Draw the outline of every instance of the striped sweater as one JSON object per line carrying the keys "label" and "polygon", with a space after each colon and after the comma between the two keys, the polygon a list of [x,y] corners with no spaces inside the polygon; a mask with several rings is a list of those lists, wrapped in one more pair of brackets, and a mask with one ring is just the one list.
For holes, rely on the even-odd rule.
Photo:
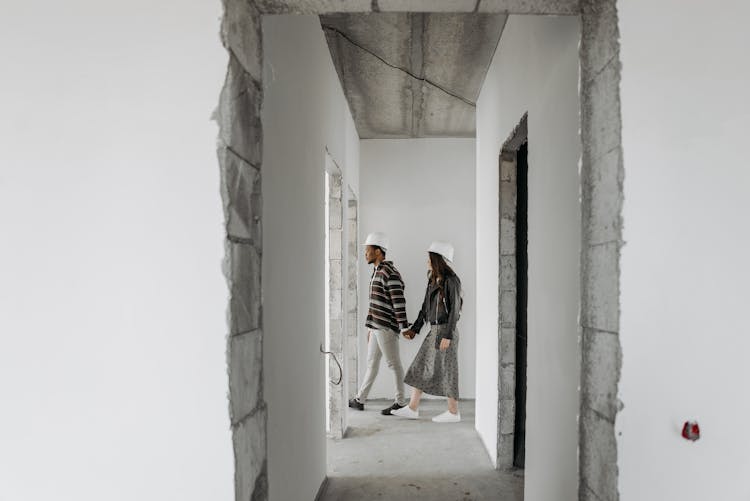
{"label": "striped sweater", "polygon": [[374,270],[370,282],[370,301],[366,324],[368,328],[379,330],[387,330],[398,332],[402,328],[408,328],[406,309],[406,303],[404,295],[404,284],[401,276],[391,261],[383,261]]}

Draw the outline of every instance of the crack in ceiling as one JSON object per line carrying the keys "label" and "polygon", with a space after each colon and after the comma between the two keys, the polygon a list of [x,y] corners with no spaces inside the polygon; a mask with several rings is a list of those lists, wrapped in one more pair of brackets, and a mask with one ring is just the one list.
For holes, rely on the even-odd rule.
{"label": "crack in ceiling", "polygon": [[500,38],[507,16],[500,14],[466,14],[391,12],[358,14],[329,14],[320,16],[321,26],[327,40],[331,56],[359,134],[361,138],[457,137],[474,137],[476,104],[480,89]]}
{"label": "crack in ceiling", "polygon": [[332,26],[323,24],[323,29],[334,32],[348,42],[358,48],[366,52],[379,60],[386,65],[394,69],[400,70],[412,78],[428,84],[438,89],[446,94],[463,102],[472,107],[476,107],[476,103],[456,93],[425,77],[418,76],[408,69],[402,67],[391,63],[371,50],[358,43],[351,37],[342,31]]}

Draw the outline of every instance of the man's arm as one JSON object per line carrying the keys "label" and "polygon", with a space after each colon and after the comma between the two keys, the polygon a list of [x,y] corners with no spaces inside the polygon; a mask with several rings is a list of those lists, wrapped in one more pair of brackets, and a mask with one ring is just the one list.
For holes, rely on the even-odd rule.
{"label": "man's arm", "polygon": [[394,313],[395,320],[401,330],[409,327],[406,312],[406,303],[404,293],[405,286],[399,273],[392,273],[387,282],[387,287]]}

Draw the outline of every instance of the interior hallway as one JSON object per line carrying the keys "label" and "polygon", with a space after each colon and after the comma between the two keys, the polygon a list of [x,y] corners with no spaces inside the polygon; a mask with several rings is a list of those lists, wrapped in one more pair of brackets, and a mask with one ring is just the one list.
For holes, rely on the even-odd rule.
{"label": "interior hallway", "polygon": [[493,468],[474,427],[474,401],[460,401],[462,422],[458,424],[438,424],[431,422],[431,417],[443,411],[446,403],[442,400],[424,400],[420,408],[421,420],[415,421],[380,415],[380,410],[390,402],[370,400],[364,412],[349,410],[349,432],[344,440],[328,440],[328,469],[329,483],[321,499],[325,501],[343,501],[381,499],[387,500],[476,501],[480,500],[519,501],[523,499],[523,477],[521,472],[498,472]]}

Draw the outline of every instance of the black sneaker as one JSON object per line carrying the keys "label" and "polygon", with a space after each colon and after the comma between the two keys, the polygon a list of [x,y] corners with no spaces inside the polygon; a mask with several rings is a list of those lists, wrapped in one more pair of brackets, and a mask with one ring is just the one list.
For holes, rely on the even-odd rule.
{"label": "black sneaker", "polygon": [[381,414],[386,415],[391,415],[392,410],[397,410],[402,408],[405,407],[405,403],[404,405],[398,404],[397,402],[393,402],[395,403],[391,406],[381,411]]}
{"label": "black sneaker", "polygon": [[360,402],[356,397],[349,400],[349,407],[352,408],[362,411],[364,410],[364,403]]}

